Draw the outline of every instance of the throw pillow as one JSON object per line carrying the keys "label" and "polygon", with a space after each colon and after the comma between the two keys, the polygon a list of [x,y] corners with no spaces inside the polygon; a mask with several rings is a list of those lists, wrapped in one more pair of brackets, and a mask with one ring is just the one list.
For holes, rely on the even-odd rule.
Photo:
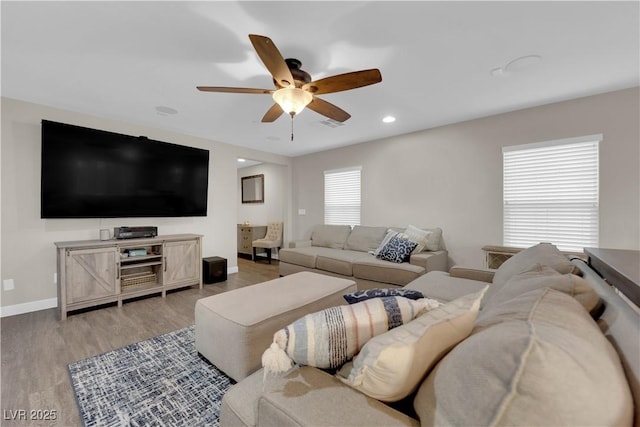
{"label": "throw pillow", "polygon": [[412,252],[413,254],[421,252],[425,250],[428,243],[428,238],[431,233],[432,232],[423,230],[412,225],[408,225],[404,232],[408,239],[417,244],[416,248]]}
{"label": "throw pillow", "polygon": [[442,229],[437,227],[425,230],[431,233],[428,237],[426,248],[426,250],[431,251],[437,251],[441,249],[442,243]]}
{"label": "throw pillow", "polygon": [[562,274],[571,273],[574,268],[568,257],[560,252],[555,245],[548,243],[541,243],[525,249],[517,253],[505,261],[496,271],[493,279],[493,283],[503,283],[515,275],[527,271],[537,264],[550,267]]}
{"label": "throw pillow", "polygon": [[549,267],[537,264],[529,270],[516,275],[509,279],[492,297],[483,304],[483,309],[477,323],[489,322],[491,318],[500,318],[500,305],[522,294],[533,290],[547,287],[567,294],[575,298],[593,317],[600,313],[602,302],[598,295],[585,279],[573,274],[561,274]]}
{"label": "throw pillow", "polygon": [[381,259],[397,263],[401,263],[408,259],[417,245],[413,242],[397,235],[392,237],[382,250],[378,253],[377,257]]}
{"label": "throw pillow", "polygon": [[420,387],[414,400],[414,406],[422,426],[446,425],[537,426],[613,426],[632,425],[634,404],[620,359],[612,345],[581,305],[572,297],[549,288],[528,292],[504,303],[514,314],[513,318],[476,332],[452,349],[428,375]]}
{"label": "throw pillow", "polygon": [[376,298],[388,296],[399,296],[415,300],[424,298],[424,295],[419,291],[402,288],[376,288],[372,289],[360,290],[343,295],[344,299],[350,304],[356,303],[373,298]]}
{"label": "throw pillow", "polygon": [[275,333],[273,342],[263,355],[262,360],[265,372],[286,372],[294,362],[300,365],[307,365],[325,369],[336,369],[354,356],[369,339],[390,329],[401,325],[421,314],[429,307],[428,299],[414,300],[396,296],[371,299],[354,304],[334,307],[306,315]]}
{"label": "throw pillow", "polygon": [[519,252],[503,263],[496,271],[493,278],[492,283],[487,293],[482,306],[487,302],[491,300],[493,296],[510,278],[520,273],[528,271],[537,264],[550,267],[562,274],[572,273],[574,266],[569,260],[568,257],[563,254],[553,245],[549,243],[540,243]]}
{"label": "throw pillow", "polygon": [[408,323],[371,339],[364,346],[361,352],[339,372],[338,378],[352,387],[376,399],[387,402],[402,400],[416,389],[428,371],[452,348],[470,334],[477,316],[481,300],[488,286],[482,290],[460,298],[429,311]]}

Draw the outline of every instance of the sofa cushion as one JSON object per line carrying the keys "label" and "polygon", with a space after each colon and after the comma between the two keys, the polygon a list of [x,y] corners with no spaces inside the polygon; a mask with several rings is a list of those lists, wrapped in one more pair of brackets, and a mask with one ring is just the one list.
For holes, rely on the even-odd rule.
{"label": "sofa cushion", "polygon": [[416,389],[425,375],[450,349],[469,335],[472,330],[479,308],[481,299],[488,285],[483,290],[468,295],[429,311],[406,324],[374,337],[366,343],[358,355],[341,369],[339,378],[345,383],[374,398],[387,402],[394,402],[404,398]]}
{"label": "sofa cushion", "polygon": [[431,306],[428,299],[412,300],[401,297],[383,297],[364,301],[355,304],[338,306],[308,314],[276,332],[273,338],[273,343],[263,356],[263,366],[268,370],[278,372],[283,364],[271,366],[269,361],[275,360],[279,363],[282,357],[286,356],[295,363],[327,369],[336,369],[352,358],[370,338],[407,322],[421,314]]}
{"label": "sofa cushion", "polygon": [[501,322],[479,329],[449,352],[423,382],[414,400],[414,407],[423,426],[442,425],[630,425],[633,421],[633,404],[628,384],[616,351],[581,305],[572,297],[549,288],[527,292],[500,305],[505,315]]}
{"label": "sofa cushion", "polygon": [[353,270],[353,276],[357,278],[391,284],[400,286],[404,286],[421,275],[426,271],[423,267],[407,263],[394,263],[376,258],[375,256],[368,254],[363,257],[353,262],[352,266]]}
{"label": "sofa cushion", "polygon": [[525,249],[517,253],[503,263],[496,271],[494,275],[492,285],[489,289],[485,297],[483,304],[490,300],[497,291],[512,277],[520,273],[528,271],[537,264],[550,267],[562,274],[571,273],[574,267],[566,256],[559,251],[556,246],[549,243],[541,243]]}
{"label": "sofa cushion", "polygon": [[376,227],[355,225],[348,237],[345,244],[344,249],[365,252],[373,251],[378,247],[385,236],[387,229],[386,227]]}
{"label": "sofa cushion", "polygon": [[585,279],[573,274],[561,274],[549,267],[537,264],[528,271],[516,275],[512,277],[495,293],[491,299],[486,301],[484,305],[483,312],[484,317],[491,316],[492,308],[498,308],[503,303],[521,294],[537,289],[548,287],[567,294],[575,298],[593,316],[601,306],[601,299]]}
{"label": "sofa cushion", "polygon": [[568,257],[560,252],[555,245],[548,243],[541,243],[525,249],[515,254],[504,262],[496,271],[493,279],[493,283],[504,283],[515,275],[529,270],[537,264],[550,267],[562,274],[571,273],[574,268]]}
{"label": "sofa cushion", "polygon": [[339,250],[331,249],[330,253],[320,254],[316,257],[316,267],[317,269],[348,276],[353,276],[352,267],[352,263],[356,260],[364,256],[363,252],[348,250]]}
{"label": "sofa cushion", "polygon": [[398,263],[407,262],[412,251],[416,248],[417,244],[399,235],[397,235],[392,237],[389,241],[378,253],[377,257],[384,260]]}
{"label": "sofa cushion", "polygon": [[319,255],[332,255],[338,251],[329,248],[310,246],[311,247],[306,247],[291,249],[281,249],[278,255],[281,262],[293,264],[309,268],[316,268],[316,260]]}
{"label": "sofa cushion", "polygon": [[[268,376],[265,381],[263,371],[259,370],[230,388],[223,397],[220,409],[220,426],[254,427],[258,425],[269,426],[280,426],[289,425],[295,419],[295,425],[313,425],[336,426],[341,425],[419,427],[418,421],[341,383],[336,377],[321,370],[310,367],[302,367],[282,376]],[[349,410],[332,410],[339,407]]]}
{"label": "sofa cushion", "polygon": [[351,231],[351,227],[348,225],[316,225],[313,229],[311,236],[312,246],[332,248],[339,249],[343,249],[346,241]]}
{"label": "sofa cushion", "polygon": [[451,277],[448,272],[440,271],[430,271],[407,284],[404,289],[410,289],[419,291],[426,297],[435,299],[442,302],[448,302],[454,300],[463,296],[483,289],[488,284],[479,281],[461,278]]}
{"label": "sofa cushion", "polygon": [[347,303],[352,304],[373,298],[377,298],[385,296],[399,296],[411,299],[420,299],[425,297],[421,292],[415,290],[403,288],[374,288],[372,289],[359,290],[343,295],[343,297]]}

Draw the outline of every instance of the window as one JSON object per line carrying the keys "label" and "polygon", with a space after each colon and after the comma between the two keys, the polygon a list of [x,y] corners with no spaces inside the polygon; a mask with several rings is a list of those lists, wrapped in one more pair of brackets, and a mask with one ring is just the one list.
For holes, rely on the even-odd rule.
{"label": "window", "polygon": [[602,139],[602,134],[583,137],[513,146],[503,148],[503,205],[504,233],[503,242],[505,246],[528,247],[541,242],[549,242],[555,244],[560,250],[581,252],[584,247],[598,247],[598,235],[599,143]]}
{"label": "window", "polygon": [[360,225],[361,201],[361,167],[354,167],[344,169],[324,171],[324,220],[325,224],[340,225]]}

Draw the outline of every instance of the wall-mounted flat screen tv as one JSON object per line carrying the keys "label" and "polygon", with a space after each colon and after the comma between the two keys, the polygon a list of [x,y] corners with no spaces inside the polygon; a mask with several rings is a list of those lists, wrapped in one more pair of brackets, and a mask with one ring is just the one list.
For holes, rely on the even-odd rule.
{"label": "wall-mounted flat screen tv", "polygon": [[188,216],[206,216],[207,210],[209,151],[202,149],[61,123],[46,120],[42,121],[41,211],[41,218],[183,217]]}

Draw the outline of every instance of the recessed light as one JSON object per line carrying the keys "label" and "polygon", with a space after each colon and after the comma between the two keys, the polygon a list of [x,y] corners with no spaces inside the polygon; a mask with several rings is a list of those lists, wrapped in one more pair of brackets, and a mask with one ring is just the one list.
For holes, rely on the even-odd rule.
{"label": "recessed light", "polygon": [[385,123],[392,123],[396,121],[396,118],[393,116],[387,116],[382,119],[382,121]]}
{"label": "recessed light", "polygon": [[237,161],[240,162],[244,162],[247,160],[243,158],[238,158]]}

